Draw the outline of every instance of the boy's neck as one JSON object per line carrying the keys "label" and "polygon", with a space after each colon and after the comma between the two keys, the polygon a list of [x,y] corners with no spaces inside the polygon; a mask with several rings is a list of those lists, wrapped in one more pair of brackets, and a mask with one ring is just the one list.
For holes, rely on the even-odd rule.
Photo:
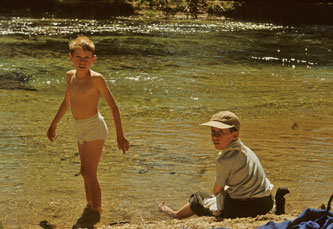
{"label": "boy's neck", "polygon": [[230,142],[230,144],[223,149],[222,148],[222,152],[228,151],[231,147],[234,147],[232,146],[236,144],[236,145],[238,144],[234,142],[240,142],[239,138],[237,137],[236,139]]}
{"label": "boy's neck", "polygon": [[86,71],[87,72],[78,71],[76,70],[75,72],[76,78],[80,79],[84,79],[90,77],[91,75],[91,74],[90,70]]}

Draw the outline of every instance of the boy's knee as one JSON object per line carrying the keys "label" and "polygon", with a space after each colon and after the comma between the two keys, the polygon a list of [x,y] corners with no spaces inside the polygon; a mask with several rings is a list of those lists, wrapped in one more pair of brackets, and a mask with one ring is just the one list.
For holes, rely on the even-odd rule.
{"label": "boy's knee", "polygon": [[86,179],[96,179],[97,176],[96,171],[91,170],[87,169],[83,169],[81,170],[82,176]]}

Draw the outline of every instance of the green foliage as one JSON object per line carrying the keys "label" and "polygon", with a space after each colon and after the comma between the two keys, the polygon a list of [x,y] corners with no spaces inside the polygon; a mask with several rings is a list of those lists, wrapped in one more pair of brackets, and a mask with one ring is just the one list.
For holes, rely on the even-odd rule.
{"label": "green foliage", "polygon": [[154,18],[157,17],[158,13],[154,10],[147,10],[145,14],[146,16],[150,18]]}
{"label": "green foliage", "polygon": [[192,18],[196,18],[200,15],[208,14],[208,17],[217,16],[222,16],[236,19],[247,20],[267,21],[281,23],[293,21],[297,23],[311,23],[328,24],[332,21],[333,9],[332,0],[292,0],[288,1],[268,0],[31,0],[27,1],[17,0],[0,0],[0,12],[10,13],[15,16],[24,16],[43,17],[51,15],[57,17],[91,18],[96,19],[104,19],[116,16],[128,16],[137,14],[139,12],[150,17],[154,17],[159,14],[163,14],[168,17],[177,13],[183,13]]}

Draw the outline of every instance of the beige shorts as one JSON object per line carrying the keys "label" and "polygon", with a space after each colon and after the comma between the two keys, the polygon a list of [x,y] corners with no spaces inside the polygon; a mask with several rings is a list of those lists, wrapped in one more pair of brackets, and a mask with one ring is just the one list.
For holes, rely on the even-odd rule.
{"label": "beige shorts", "polygon": [[83,120],[74,120],[74,127],[79,144],[82,144],[86,142],[97,140],[106,140],[108,133],[108,129],[103,117],[100,113],[99,113],[94,116],[90,118]]}

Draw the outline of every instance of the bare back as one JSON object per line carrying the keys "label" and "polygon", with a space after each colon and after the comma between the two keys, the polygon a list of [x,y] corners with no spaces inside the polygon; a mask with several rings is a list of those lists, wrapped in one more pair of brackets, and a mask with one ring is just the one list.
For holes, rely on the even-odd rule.
{"label": "bare back", "polygon": [[69,96],[70,100],[71,111],[74,119],[77,120],[83,120],[92,117],[98,113],[98,105],[100,94],[95,82],[97,77],[103,77],[98,73],[90,70],[90,74],[82,78],[78,77],[75,70],[70,70],[72,71],[67,72],[66,76],[67,86],[67,92]]}

